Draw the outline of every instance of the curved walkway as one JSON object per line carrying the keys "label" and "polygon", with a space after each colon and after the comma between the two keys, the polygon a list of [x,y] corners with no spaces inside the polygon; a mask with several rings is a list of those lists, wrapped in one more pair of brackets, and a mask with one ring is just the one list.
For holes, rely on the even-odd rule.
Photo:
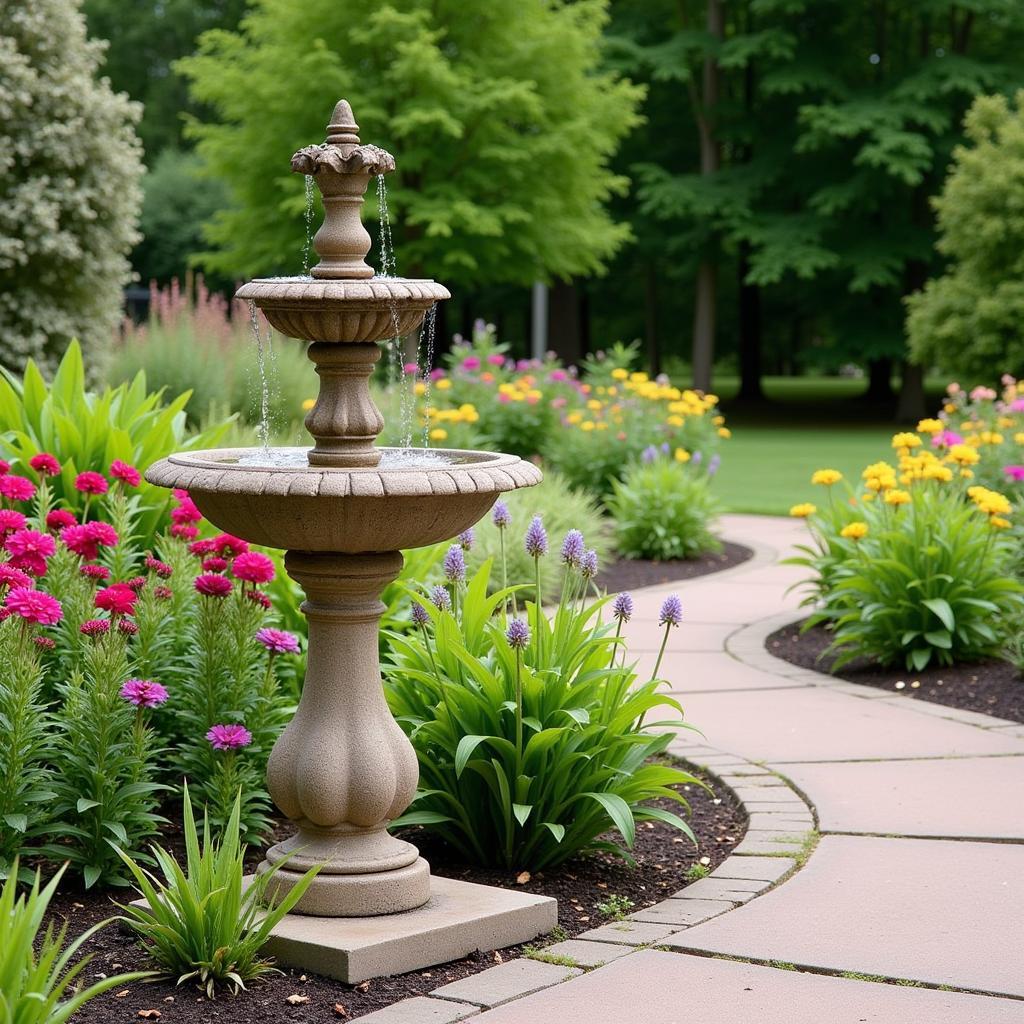
{"label": "curved walkway", "polygon": [[[801,571],[778,564],[805,535],[802,522],[767,517],[731,516],[723,524],[726,537],[755,548],[755,559],[718,575],[638,592],[630,648],[652,663],[662,636],[656,618],[665,593],[680,591],[686,613],[683,627],[672,632],[663,672],[707,739],[681,737],[675,751],[724,775],[741,759],[757,762],[793,782],[815,809],[820,837],[801,869],[766,894],[572,980],[473,1017],[483,1024],[511,1024],[522,1021],[735,1024],[858,1024],[863,1021],[897,1024],[998,1024],[1024,1021],[1024,978],[1020,958],[1024,924],[1024,727],[832,679],[770,657],[763,648],[766,635],[799,616],[797,594],[785,592]],[[744,791],[751,812],[773,806]]]}

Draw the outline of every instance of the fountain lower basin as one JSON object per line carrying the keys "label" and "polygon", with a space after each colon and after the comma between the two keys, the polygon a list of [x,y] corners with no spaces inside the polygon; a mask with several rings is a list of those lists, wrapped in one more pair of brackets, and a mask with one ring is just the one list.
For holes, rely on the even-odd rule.
{"label": "fountain lower basin", "polygon": [[381,448],[381,466],[342,468],[317,466],[259,464],[260,449],[219,449],[175,454],[152,465],[146,475],[149,482],[166,487],[186,489],[204,516],[218,527],[252,543],[298,551],[341,553],[385,552],[428,545],[452,538],[484,517],[499,494],[538,483],[542,477],[537,467],[511,454],[433,448],[423,460],[403,458],[405,450]]}

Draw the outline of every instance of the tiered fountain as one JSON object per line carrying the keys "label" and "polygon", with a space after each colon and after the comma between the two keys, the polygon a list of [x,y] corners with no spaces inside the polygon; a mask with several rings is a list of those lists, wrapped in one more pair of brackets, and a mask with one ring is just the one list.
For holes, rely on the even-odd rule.
{"label": "tiered fountain", "polygon": [[380,592],[402,569],[401,549],[429,545],[455,536],[485,515],[498,494],[539,482],[539,470],[515,456],[476,451],[388,449],[375,446],[384,422],[369,392],[369,378],[380,355],[379,342],[417,330],[433,303],[451,296],[436,282],[376,276],[364,260],[372,244],[359,213],[371,177],[395,170],[392,154],[361,142],[351,108],[344,99],[335,106],[325,143],[304,148],[292,156],[292,171],[313,176],[323,198],[325,218],[312,243],[321,260],[307,278],[257,279],[240,288],[237,297],[252,301],[281,334],[305,341],[320,380],[319,395],[305,422],[316,444],[299,460],[294,450],[226,449],[176,454],[153,465],[145,476],[154,484],[187,490],[200,510],[217,527],[254,543],[287,549],[286,568],[307,594],[302,609],[309,622],[307,667],[301,702],[269,758],[268,787],[277,807],[298,826],[295,835],[267,851],[265,865],[289,858],[276,877],[287,889],[314,863],[321,871],[279,930],[272,950],[282,960],[353,982],[374,975],[409,970],[533,937],[556,923],[553,901],[432,877],[416,847],[390,835],[386,826],[410,805],[419,779],[415,752],[386,706],[378,663]]}

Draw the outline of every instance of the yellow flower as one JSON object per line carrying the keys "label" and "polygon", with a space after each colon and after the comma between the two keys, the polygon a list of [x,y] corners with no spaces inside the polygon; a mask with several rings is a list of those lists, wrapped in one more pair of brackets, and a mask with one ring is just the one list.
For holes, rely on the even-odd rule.
{"label": "yellow flower", "polygon": [[587,432],[595,430],[595,424],[591,421],[585,421],[580,424],[580,429]]}
{"label": "yellow flower", "polygon": [[608,423],[605,421],[598,421],[595,425],[595,429],[599,431],[608,429]]}
{"label": "yellow flower", "polygon": [[442,391],[447,390],[451,388],[451,383],[450,379],[446,378],[442,378],[437,381],[435,385],[437,389]]}
{"label": "yellow flower", "polygon": [[947,414],[951,414],[955,412],[957,408],[955,404],[951,403],[946,403],[944,406],[944,410]]}
{"label": "yellow flower", "polygon": [[593,411],[597,411],[603,409],[603,404],[600,400],[596,399],[591,399],[587,401],[586,406],[589,410]]}
{"label": "yellow flower", "polygon": [[1010,514],[1012,507],[1011,503],[1005,496],[1000,493],[981,486],[973,486],[968,489],[968,495],[981,512],[995,516],[1004,516]]}
{"label": "yellow flower", "polygon": [[614,368],[611,373],[611,377],[616,380],[623,381],[629,379],[629,372],[623,368]]}
{"label": "yellow flower", "polygon": [[920,420],[916,428],[919,433],[936,434],[940,432],[944,429],[944,424],[940,420],[932,418],[928,418]]}
{"label": "yellow flower", "polygon": [[1024,445],[1024,432],[1019,432],[1014,435],[1014,442],[1019,445]]}
{"label": "yellow flower", "polygon": [[842,473],[833,469],[821,469],[816,471],[812,474],[811,481],[812,485],[820,485],[831,486],[843,479]]}
{"label": "yellow flower", "polygon": [[943,482],[950,482],[953,477],[952,471],[946,466],[936,463],[929,463],[922,471],[922,478],[928,480],[937,480]]}
{"label": "yellow flower", "polygon": [[1000,416],[997,421],[997,426],[1001,429],[1009,429],[1015,426],[1015,422],[1012,417]]}
{"label": "yellow flower", "polygon": [[646,373],[637,371],[628,375],[631,382],[638,383],[646,383],[648,380],[648,376]]}
{"label": "yellow flower", "polygon": [[421,396],[425,394],[426,390],[426,384],[422,381],[417,381],[414,385],[414,392],[417,396]]}
{"label": "yellow flower", "polygon": [[854,521],[842,528],[840,532],[843,538],[858,540],[863,538],[868,532],[868,524],[862,521]]}
{"label": "yellow flower", "polygon": [[974,465],[980,461],[980,457],[977,451],[971,446],[964,444],[954,444],[949,450],[949,458],[956,463],[962,466]]}
{"label": "yellow flower", "polygon": [[691,457],[690,453],[685,449],[680,447],[675,449],[674,456],[676,462],[683,463],[690,461]]}
{"label": "yellow flower", "polygon": [[316,399],[307,399],[302,402],[302,408],[304,411],[308,411],[312,409],[316,403]]}
{"label": "yellow flower", "polygon": [[997,529],[1008,529],[1011,525],[1010,521],[1004,518],[997,516],[992,516],[989,521],[991,526]]}
{"label": "yellow flower", "polygon": [[666,418],[666,424],[675,427],[681,427],[684,423],[683,417],[676,415],[671,415]]}
{"label": "yellow flower", "polygon": [[974,479],[974,473],[972,470],[964,468],[965,469],[961,469],[960,474],[961,478],[968,479]]}
{"label": "yellow flower", "polygon": [[789,514],[794,517],[805,518],[814,514],[817,510],[815,505],[811,503],[801,503],[791,507]]}
{"label": "yellow flower", "polygon": [[912,498],[907,491],[898,489],[893,489],[886,492],[884,499],[885,503],[890,505],[897,506],[910,503]]}
{"label": "yellow flower", "polygon": [[429,433],[429,440],[442,441],[448,439],[448,432],[442,428],[434,428]]}
{"label": "yellow flower", "polygon": [[718,415],[712,418],[712,424],[716,426],[720,426],[724,425],[725,421],[724,416]]}
{"label": "yellow flower", "polygon": [[580,412],[572,412],[567,418],[567,422],[574,425],[581,423],[584,417],[584,414]]}
{"label": "yellow flower", "polygon": [[861,500],[865,502],[870,502],[874,500],[875,494],[869,491],[861,495]]}
{"label": "yellow flower", "polygon": [[908,432],[902,432],[894,435],[891,444],[894,449],[908,449],[920,446],[922,444],[921,440],[916,434]]}
{"label": "yellow flower", "polygon": [[718,436],[724,439],[727,439],[731,438],[731,432],[728,428],[720,427],[717,431]]}

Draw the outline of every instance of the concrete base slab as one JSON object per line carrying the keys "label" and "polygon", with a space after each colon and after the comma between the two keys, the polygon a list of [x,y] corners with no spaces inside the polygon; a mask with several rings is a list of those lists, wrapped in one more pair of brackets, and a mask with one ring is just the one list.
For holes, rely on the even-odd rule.
{"label": "concrete base slab", "polygon": [[360,918],[329,918],[288,914],[273,931],[265,950],[283,965],[321,974],[351,984],[379,976],[399,974],[455,960],[478,950],[487,951],[525,942],[551,930],[557,923],[557,902],[553,898],[433,876],[430,899],[424,906],[403,913]]}

